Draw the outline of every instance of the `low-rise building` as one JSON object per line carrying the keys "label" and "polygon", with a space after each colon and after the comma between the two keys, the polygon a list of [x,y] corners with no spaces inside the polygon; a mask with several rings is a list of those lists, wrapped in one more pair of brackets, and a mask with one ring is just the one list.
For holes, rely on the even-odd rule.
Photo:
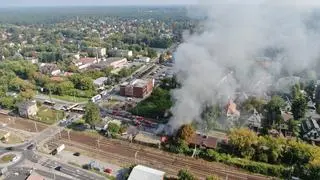
{"label": "low-rise building", "polygon": [[37,115],[38,109],[37,105],[35,100],[31,101],[26,101],[18,105],[18,107],[19,115],[23,117],[30,118],[35,117]]}
{"label": "low-rise building", "polygon": [[149,63],[150,62],[150,58],[148,57],[141,57],[139,58],[134,60],[134,61],[139,62]]}
{"label": "low-rise building", "polygon": [[131,172],[128,179],[129,180],[163,180],[165,175],[165,172],[140,165],[138,165],[134,167]]}
{"label": "low-rise building", "polygon": [[102,61],[91,66],[90,68],[94,69],[98,69],[99,70],[104,69],[108,67],[111,67],[115,69],[116,68],[121,68],[125,66],[128,62],[126,58],[118,57],[109,57],[111,58],[107,58]]}
{"label": "low-rise building", "polygon": [[112,49],[108,51],[108,55],[112,57],[131,57],[133,56],[133,52],[130,50],[124,50],[118,49],[114,48],[116,49]]}
{"label": "low-rise building", "polygon": [[190,140],[189,145],[193,147],[194,146],[196,146],[202,148],[215,149],[217,147],[218,143],[218,138],[210,136],[199,134],[201,133],[196,133]]}
{"label": "low-rise building", "polygon": [[90,55],[94,56],[98,56],[100,58],[106,56],[106,48],[96,47],[90,47],[89,49],[88,47],[86,52]]}
{"label": "low-rise building", "polygon": [[99,89],[99,88],[103,88],[108,79],[107,77],[100,77],[96,79],[93,81],[93,83],[95,86],[95,87]]}
{"label": "low-rise building", "polygon": [[56,76],[60,74],[61,72],[61,71],[56,64],[50,63],[41,63],[39,68],[41,73],[44,74],[50,75],[52,76]]}
{"label": "low-rise building", "polygon": [[144,97],[152,92],[154,85],[154,79],[143,80],[141,79],[136,79],[130,82],[126,82],[120,85],[120,95],[123,96],[140,98],[144,98]]}
{"label": "low-rise building", "polygon": [[25,57],[25,60],[33,64],[37,64],[38,62],[38,58],[34,57]]}
{"label": "low-rise building", "polygon": [[85,69],[99,62],[100,62],[100,60],[96,58],[92,58],[87,57],[83,58],[78,59],[80,60],[75,60],[74,63],[76,67],[78,67],[79,70]]}

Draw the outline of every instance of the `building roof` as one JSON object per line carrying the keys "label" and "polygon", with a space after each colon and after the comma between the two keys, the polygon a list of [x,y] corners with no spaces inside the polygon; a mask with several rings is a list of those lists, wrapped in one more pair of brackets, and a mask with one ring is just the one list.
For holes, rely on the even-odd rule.
{"label": "building roof", "polygon": [[18,106],[19,108],[24,107],[29,107],[35,105],[36,105],[36,101],[34,100],[32,101],[25,101],[19,104]]}
{"label": "building roof", "polygon": [[125,82],[120,85],[122,86],[126,86],[130,85],[136,87],[142,87],[146,86],[149,82],[151,80],[136,79],[130,82]]}
{"label": "building roof", "polygon": [[128,180],[163,180],[165,172],[140,165],[136,165],[138,166],[135,166],[129,176]]}
{"label": "building roof", "polygon": [[227,114],[234,115],[240,115],[240,113],[237,109],[236,110],[237,106],[233,101],[233,100],[230,99],[228,102],[227,106],[226,107]]}
{"label": "building roof", "polygon": [[80,58],[79,61],[80,62],[83,64],[89,64],[94,62],[95,60],[96,62],[96,58],[91,58],[87,57],[85,58]]}
{"label": "building roof", "polygon": [[99,85],[103,85],[105,82],[106,81],[109,79],[106,77],[100,77],[96,79],[93,81],[94,84]]}
{"label": "building roof", "polygon": [[218,139],[215,137],[210,136],[206,136],[199,134],[195,134],[190,140],[190,144],[196,144],[194,145],[204,146],[210,148],[215,148],[217,147]]}

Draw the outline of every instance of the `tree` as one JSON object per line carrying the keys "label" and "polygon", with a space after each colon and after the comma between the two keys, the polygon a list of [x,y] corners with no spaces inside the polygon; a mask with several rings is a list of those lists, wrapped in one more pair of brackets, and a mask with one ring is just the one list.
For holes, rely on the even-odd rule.
{"label": "tree", "polygon": [[258,143],[258,137],[255,132],[245,128],[241,128],[239,129],[232,129],[229,133],[228,135],[230,144],[235,148],[233,149],[237,151],[236,152],[240,153],[240,155],[249,159],[251,159],[255,152],[254,146]]}
{"label": "tree", "polygon": [[85,122],[89,124],[90,125],[92,129],[94,129],[96,124],[100,122],[101,122],[100,112],[98,106],[96,106],[93,102],[89,102],[86,106],[85,108],[85,112],[84,116]]}
{"label": "tree", "polygon": [[118,134],[119,133],[120,127],[118,124],[114,123],[109,123],[108,126],[108,128],[107,128],[110,133],[113,134]]}
{"label": "tree", "polygon": [[291,107],[291,110],[293,114],[295,120],[296,119],[300,119],[304,117],[307,109],[307,102],[305,97],[302,94],[298,96],[293,100]]}
{"label": "tree", "polygon": [[185,142],[190,142],[191,138],[194,136],[195,132],[195,131],[191,124],[184,124],[186,125],[182,125],[179,130],[178,133],[178,137],[181,139],[187,141]]}
{"label": "tree", "polygon": [[281,97],[277,96],[273,96],[271,100],[267,103],[266,107],[266,111],[265,122],[265,127],[269,128],[271,126],[275,124],[273,123],[279,123],[281,120],[282,119],[281,114],[281,109],[285,106],[285,102],[284,101]]}
{"label": "tree", "polygon": [[36,94],[35,91],[34,91],[30,89],[26,89],[28,90],[22,91],[21,90],[20,95],[23,100],[31,100],[35,95]]}
{"label": "tree", "polygon": [[185,169],[183,169],[179,171],[178,174],[178,180],[196,180],[197,178],[187,170]]}
{"label": "tree", "polygon": [[300,132],[300,130],[299,121],[291,119],[288,121],[288,130],[294,135],[292,136],[298,137]]}
{"label": "tree", "polygon": [[74,88],[74,84],[70,81],[66,81],[59,83],[57,87],[57,93],[60,95],[64,95],[68,93],[66,92]]}
{"label": "tree", "polygon": [[147,53],[150,58],[154,58],[157,57],[157,53],[154,49],[150,48],[148,48],[147,51]]}

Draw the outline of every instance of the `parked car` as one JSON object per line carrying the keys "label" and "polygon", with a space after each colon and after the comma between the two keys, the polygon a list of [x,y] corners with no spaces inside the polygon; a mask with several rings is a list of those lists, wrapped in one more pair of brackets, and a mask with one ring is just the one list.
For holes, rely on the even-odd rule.
{"label": "parked car", "polygon": [[76,152],[72,155],[76,156],[80,156],[80,153],[78,152]]}
{"label": "parked car", "polygon": [[4,149],[11,151],[15,149],[12,147],[8,147]]}
{"label": "parked car", "polygon": [[103,171],[106,173],[112,174],[110,173],[112,173],[112,169],[108,168],[107,168]]}
{"label": "parked car", "polygon": [[31,145],[27,146],[28,151],[29,150],[33,150],[34,148],[34,144],[29,144]]}
{"label": "parked car", "polygon": [[55,170],[60,171],[62,167],[61,166],[57,166],[55,169]]}

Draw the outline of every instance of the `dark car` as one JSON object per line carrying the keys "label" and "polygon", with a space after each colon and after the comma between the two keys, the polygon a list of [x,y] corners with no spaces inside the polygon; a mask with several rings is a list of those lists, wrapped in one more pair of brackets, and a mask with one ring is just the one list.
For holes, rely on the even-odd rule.
{"label": "dark car", "polygon": [[29,150],[33,150],[34,148],[34,144],[29,144],[31,145],[27,146],[28,151]]}
{"label": "dark car", "polygon": [[15,149],[12,147],[8,147],[4,149],[9,150],[11,151]]}
{"label": "dark car", "polygon": [[57,166],[55,169],[55,170],[60,171],[62,167],[61,166]]}
{"label": "dark car", "polygon": [[72,155],[76,156],[80,156],[80,153],[78,152],[76,152]]}

